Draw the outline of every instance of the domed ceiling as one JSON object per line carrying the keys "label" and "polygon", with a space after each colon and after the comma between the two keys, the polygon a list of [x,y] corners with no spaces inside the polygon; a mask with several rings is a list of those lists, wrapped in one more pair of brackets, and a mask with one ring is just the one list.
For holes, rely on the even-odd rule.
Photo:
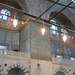
{"label": "domed ceiling", "polygon": [[[75,14],[75,3],[70,0],[0,0],[0,3],[11,6],[15,8],[20,9],[19,11],[16,11],[16,9],[13,9],[10,7],[7,6],[8,10],[10,8],[10,11],[12,9],[13,13],[17,12],[19,15],[19,17],[17,14],[17,18],[19,21],[21,23],[19,27],[18,27],[19,29],[22,23],[23,24],[29,17],[28,16],[32,17],[37,19],[38,17],[38,19],[47,23],[50,23],[50,20],[55,18],[61,22],[62,24],[72,26],[74,25],[75,27],[75,16],[74,18]],[[63,16],[62,12],[64,11],[64,13],[67,13],[65,16]],[[50,13],[54,11],[55,11],[56,10],[59,12]],[[69,12],[69,13],[66,12],[66,8]],[[49,17],[51,13],[51,17],[53,18],[49,18]],[[68,15],[68,17],[67,19],[67,17],[66,15]],[[4,26],[2,25],[0,24],[0,26]],[[20,10],[24,9],[23,10],[23,11]],[[27,12],[25,11],[28,10]],[[4,27],[6,28],[5,25]],[[14,16],[14,14],[12,15]],[[26,16],[27,14],[27,18]],[[68,18],[70,18],[69,20]],[[60,10],[57,10],[58,9]]]}
{"label": "domed ceiling", "polygon": [[22,9],[19,5],[15,0],[0,0],[0,4],[1,3],[11,6],[15,8],[19,9],[23,10]]}

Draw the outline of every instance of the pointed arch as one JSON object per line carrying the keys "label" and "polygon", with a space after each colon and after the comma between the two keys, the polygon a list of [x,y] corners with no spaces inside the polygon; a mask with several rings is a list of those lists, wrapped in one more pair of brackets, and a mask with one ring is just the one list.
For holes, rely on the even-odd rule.
{"label": "pointed arch", "polygon": [[22,65],[18,63],[16,64],[14,64],[8,67],[8,69],[6,70],[8,74],[9,70],[13,69],[11,68],[17,68],[15,67],[22,69],[20,70],[24,70],[22,71],[27,74],[28,75],[29,75],[29,70],[25,67]]}
{"label": "pointed arch", "polygon": [[56,70],[54,75],[56,75],[56,73],[60,71],[61,72],[62,72],[66,75],[70,75],[68,71],[65,69],[61,67],[57,69]]}
{"label": "pointed arch", "polygon": [[[60,13],[64,15],[72,22],[72,23],[75,27],[75,16],[69,9],[65,9],[65,10]],[[53,11],[50,12],[49,19],[51,17],[51,13],[54,12],[58,12],[62,9],[64,8],[62,7],[58,7],[51,10]]]}
{"label": "pointed arch", "polygon": [[3,75],[3,69],[1,65],[0,66],[0,75]]}

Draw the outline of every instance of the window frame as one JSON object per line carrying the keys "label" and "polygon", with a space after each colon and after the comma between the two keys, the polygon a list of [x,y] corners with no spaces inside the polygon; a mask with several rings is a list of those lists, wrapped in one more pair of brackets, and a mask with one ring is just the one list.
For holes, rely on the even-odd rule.
{"label": "window frame", "polygon": [[[7,17],[11,15],[10,11],[6,9],[1,9],[0,12],[1,13],[0,16],[1,18],[0,19],[5,20],[3,21],[7,21],[10,17]],[[3,11],[4,11],[4,12],[3,13]],[[5,18],[4,19],[4,17],[5,17]]]}

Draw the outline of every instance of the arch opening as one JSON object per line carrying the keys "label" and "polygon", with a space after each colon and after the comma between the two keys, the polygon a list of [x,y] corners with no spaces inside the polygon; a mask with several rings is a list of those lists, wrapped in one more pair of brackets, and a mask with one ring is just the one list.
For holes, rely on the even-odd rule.
{"label": "arch opening", "polygon": [[[66,17],[68,16],[66,16],[62,13],[61,13],[58,15],[54,18],[52,18],[58,22],[56,23],[62,24],[60,25],[65,25],[71,28],[73,26],[74,26],[72,22]],[[51,12],[50,17],[52,17],[59,12],[53,11],[55,12]]]}
{"label": "arch opening", "polygon": [[22,10],[22,9],[19,5],[15,0],[4,0],[6,1],[0,0],[0,4],[1,3],[14,7],[18,9]]}
{"label": "arch opening", "polygon": [[75,75],[75,73],[72,74]]}
{"label": "arch opening", "polygon": [[18,67],[14,67],[16,68],[12,68],[9,70],[7,75],[25,75],[25,73],[23,69]]}
{"label": "arch opening", "polygon": [[65,75],[63,72],[59,71],[54,75]]}

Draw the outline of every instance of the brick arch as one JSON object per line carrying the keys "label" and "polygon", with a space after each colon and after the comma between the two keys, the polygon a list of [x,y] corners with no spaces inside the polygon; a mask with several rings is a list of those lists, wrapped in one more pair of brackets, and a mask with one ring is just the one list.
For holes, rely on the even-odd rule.
{"label": "brick arch", "polygon": [[0,75],[3,75],[3,69],[1,65],[0,66],[0,72],[1,70]]}
{"label": "brick arch", "polygon": [[9,70],[11,70],[13,68],[17,67],[23,70],[23,72],[24,72],[28,75],[29,75],[29,70],[25,67],[22,65],[18,63],[16,64],[11,65],[13,66],[9,66],[7,70],[6,70],[8,74]]}
{"label": "brick arch", "polygon": [[65,69],[61,67],[61,68],[56,69],[54,75],[59,71],[64,73],[66,75],[70,75],[68,71]]}
{"label": "brick arch", "polygon": [[[75,26],[75,16],[69,9],[66,9],[60,13],[64,14],[70,21],[71,21],[74,26]],[[62,7],[56,7],[58,8],[53,8],[50,13],[51,14],[53,12],[58,12],[62,9],[64,8]],[[50,14],[49,17],[50,19]]]}

